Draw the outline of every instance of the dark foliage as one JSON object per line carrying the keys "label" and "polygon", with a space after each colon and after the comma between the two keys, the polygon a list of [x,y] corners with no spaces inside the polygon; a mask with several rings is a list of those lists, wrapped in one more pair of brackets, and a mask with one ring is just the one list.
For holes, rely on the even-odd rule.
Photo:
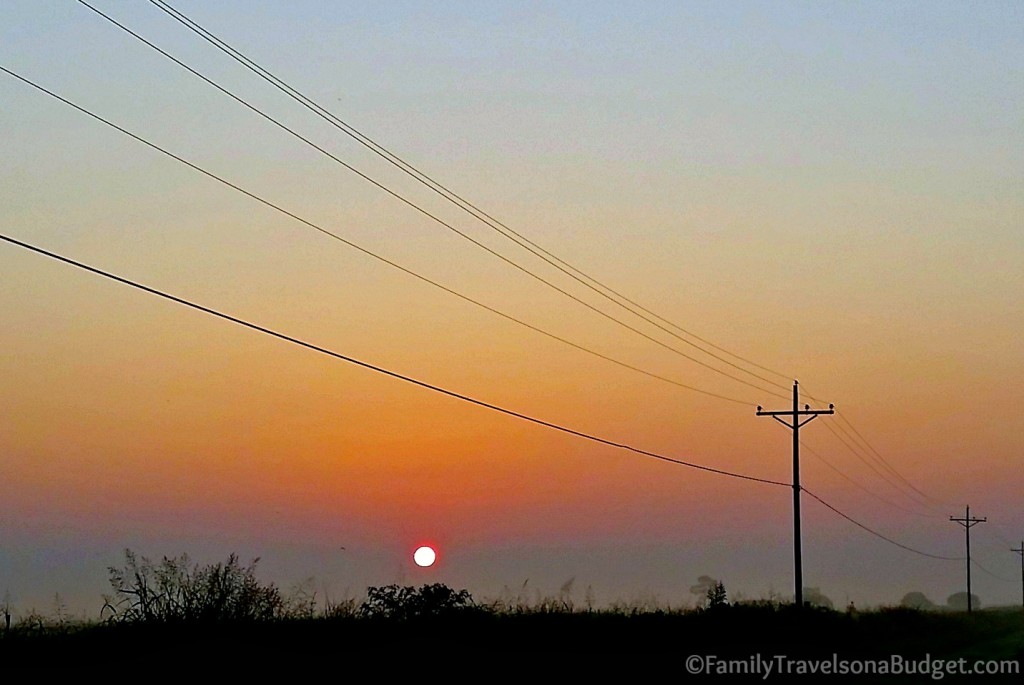
{"label": "dark foliage", "polygon": [[[712,653],[720,658],[747,660],[754,654],[823,659],[885,658],[895,654],[908,659],[1021,659],[1024,655],[1024,614],[1020,610],[980,611],[972,613],[926,612],[897,608],[849,613],[819,608],[798,609],[772,602],[735,602],[715,610],[644,611],[630,610],[503,612],[475,605],[467,593],[440,586],[413,588],[388,586],[371,590],[366,612],[324,613],[321,618],[211,622],[125,621],[76,626],[50,626],[38,629],[16,628],[0,637],[0,663],[37,669],[54,661],[78,669],[104,655],[115,655],[119,664],[173,663],[206,669],[210,663],[237,665],[287,664],[290,670],[301,664],[323,668],[316,655],[390,665],[397,660],[422,659],[434,664],[442,657],[446,668],[478,667],[474,657],[487,656],[530,665],[570,665],[575,674],[583,663],[606,673],[614,664],[634,669],[640,664],[678,669],[681,656]],[[985,677],[986,682],[1021,682],[1019,674],[1009,679]],[[850,682],[877,682],[866,678]],[[764,682],[758,674],[751,682]]]}
{"label": "dark foliage", "polygon": [[717,581],[713,586],[708,589],[706,595],[709,609],[716,609],[727,606],[729,604],[725,587],[721,581]]}
{"label": "dark foliage", "polygon": [[114,594],[106,597],[103,614],[108,620],[120,622],[190,622],[263,621],[287,617],[294,608],[274,585],[260,583],[255,576],[256,560],[243,568],[235,554],[230,555],[227,561],[203,566],[193,564],[187,555],[172,558],[164,557],[159,564],[126,550],[124,567],[109,567],[109,578]]}
{"label": "dark foliage", "polygon": [[366,600],[361,605],[359,615],[363,617],[405,620],[413,618],[431,616],[444,616],[476,607],[471,594],[466,590],[455,590],[443,584],[431,584],[418,587],[392,585],[368,588]]}

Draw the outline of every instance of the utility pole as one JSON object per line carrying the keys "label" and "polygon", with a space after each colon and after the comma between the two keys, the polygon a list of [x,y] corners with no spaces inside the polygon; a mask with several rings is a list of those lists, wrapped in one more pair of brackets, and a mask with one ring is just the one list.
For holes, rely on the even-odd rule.
{"label": "utility pole", "polygon": [[1011,551],[1018,553],[1021,557],[1021,566],[1022,588],[1022,605],[1024,605],[1024,540],[1022,540],[1020,548],[1011,548]]}
{"label": "utility pole", "polygon": [[[811,410],[808,404],[803,410],[799,410],[798,382],[794,379],[793,388],[793,401],[792,410],[776,411],[763,411],[762,406],[757,407],[756,416],[770,416],[792,430],[793,438],[793,483],[794,545],[795,604],[799,608],[803,608],[803,589],[800,499],[801,494],[799,463],[799,428],[822,414],[834,414],[834,404],[829,404],[828,410]],[[783,416],[791,417],[790,421],[783,420]],[[804,415],[808,418],[801,420]]]}
{"label": "utility pole", "polygon": [[968,613],[972,613],[971,576],[970,530],[973,526],[987,521],[987,517],[978,518],[970,516],[970,510],[968,505],[966,509],[965,517],[961,518],[950,516],[950,521],[956,522],[965,527],[966,539],[967,577],[967,587]]}

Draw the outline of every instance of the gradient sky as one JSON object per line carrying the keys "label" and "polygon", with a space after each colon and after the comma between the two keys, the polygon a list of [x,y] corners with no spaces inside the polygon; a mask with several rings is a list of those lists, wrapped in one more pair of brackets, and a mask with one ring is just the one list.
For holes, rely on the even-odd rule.
{"label": "gradient sky", "polygon": [[[1024,10],[1019,3],[784,3],[178,2],[174,5],[357,127],[523,234],[696,334],[792,378],[836,409],[929,500],[922,504],[883,479],[818,420],[802,433],[808,446],[859,487],[807,452],[803,484],[857,520],[909,546],[943,556],[962,554],[963,532],[947,519],[967,505],[990,521],[972,531],[977,558],[995,577],[976,571],[973,588],[985,604],[1019,602],[1019,559],[1008,550],[1024,536],[1022,445],[1024,290]],[[155,558],[187,552],[200,561],[260,557],[263,576],[286,586],[314,575],[321,593],[358,595],[368,584],[444,582],[493,598],[506,586],[553,594],[571,577],[578,595],[590,584],[599,600],[687,602],[697,576],[708,573],[749,598],[792,592],[790,490],[730,479],[607,448],[494,414],[236,327],[8,246],[0,246],[0,591],[8,590],[17,609],[49,611],[57,592],[78,612],[98,613],[107,572],[127,548]],[[788,482],[791,435],[753,408],[785,408],[785,401],[689,363],[570,302],[418,214],[251,113],[73,1],[9,0],[0,5],[0,64],[339,234],[503,311],[630,363],[746,403],[725,402],[650,379],[566,347],[417,282],[201,176],[10,78],[0,74],[0,209],[4,233],[370,362],[526,413],[700,464]],[[603,303],[409,180],[145,3],[96,0],[97,6],[413,201],[597,305]],[[919,589],[938,602],[963,588],[963,563],[927,559],[884,543],[805,497],[805,581],[840,603],[885,604]],[[411,550],[422,540],[439,545],[440,563],[428,572],[412,567]]]}

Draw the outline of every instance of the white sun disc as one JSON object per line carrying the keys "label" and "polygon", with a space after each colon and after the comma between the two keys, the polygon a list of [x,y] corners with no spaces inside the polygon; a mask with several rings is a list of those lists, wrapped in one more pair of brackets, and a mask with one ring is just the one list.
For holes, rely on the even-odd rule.
{"label": "white sun disc", "polygon": [[430,546],[421,546],[415,550],[413,557],[414,562],[421,567],[428,567],[434,564],[436,559],[436,553]]}

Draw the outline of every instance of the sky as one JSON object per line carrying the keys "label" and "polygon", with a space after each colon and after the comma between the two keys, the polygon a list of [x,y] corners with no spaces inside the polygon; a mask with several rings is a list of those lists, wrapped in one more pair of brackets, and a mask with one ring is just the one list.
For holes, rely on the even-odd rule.
{"label": "sky", "polygon": [[[424,188],[182,27],[151,3],[91,0],[91,4],[480,245],[473,244],[227,97],[77,2],[10,0],[0,5],[0,65],[317,226],[511,317],[673,383],[611,363],[444,292],[197,172],[16,80],[0,73],[0,212],[4,234],[380,367],[531,416],[690,463],[791,484],[791,433],[754,409],[789,409],[792,378],[818,409],[834,402],[837,413],[802,428],[802,485],[862,525],[920,553],[963,556],[964,531],[948,517],[970,511],[989,520],[972,529],[973,590],[986,605],[1020,602],[1020,559],[1008,550],[1024,536],[1021,403],[1024,268],[1024,8],[1018,3],[249,2],[175,0],[172,5],[359,130],[529,239],[688,332],[652,325],[613,305]],[[721,578],[733,596],[774,597],[792,593],[792,489],[705,472],[595,443],[471,405],[167,302],[5,243],[0,248],[0,585],[18,611],[51,611],[57,594],[74,612],[95,616],[125,548],[155,559],[186,553],[201,562],[258,557],[261,576],[286,588],[312,577],[321,597],[359,596],[370,584],[444,582],[489,599],[503,594],[554,595],[571,580],[578,601],[589,586],[598,601],[686,605],[699,575]],[[871,534],[804,495],[804,579],[840,605],[890,605],[912,590],[939,602],[964,588],[964,562],[920,556]],[[437,546],[440,560],[429,570],[413,566],[412,550],[423,542]],[[481,246],[533,272],[577,298],[567,298]]]}

